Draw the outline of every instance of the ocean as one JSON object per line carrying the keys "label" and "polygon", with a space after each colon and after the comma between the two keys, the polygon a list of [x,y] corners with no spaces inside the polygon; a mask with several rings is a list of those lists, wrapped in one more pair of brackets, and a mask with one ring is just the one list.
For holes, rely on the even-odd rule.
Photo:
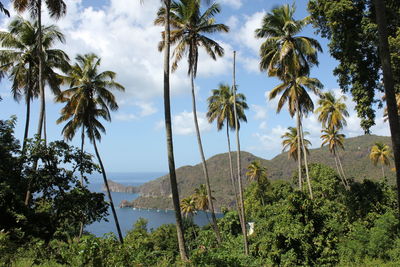
{"label": "ocean", "polygon": [[[122,233],[125,236],[139,218],[143,218],[148,220],[148,230],[155,229],[164,224],[175,224],[175,216],[174,211],[156,210],[135,210],[131,208],[119,208],[119,203],[123,200],[128,200],[130,201],[138,197],[138,194],[123,193],[111,192]],[[130,185],[137,186],[157,178],[167,173],[155,172],[148,172],[144,173],[140,172],[132,172],[130,173],[107,173],[107,178],[115,182],[125,185]],[[86,226],[85,230],[99,237],[111,232],[116,234],[117,233],[114,219],[112,215],[111,208],[109,208],[108,222],[104,220]],[[89,179],[89,189],[94,192],[102,192],[103,179],[101,174],[94,174]],[[206,213],[200,212],[194,216],[194,221],[198,226],[203,226],[209,223]],[[217,214],[217,217],[221,217],[223,214]],[[109,197],[105,196],[107,202]]]}

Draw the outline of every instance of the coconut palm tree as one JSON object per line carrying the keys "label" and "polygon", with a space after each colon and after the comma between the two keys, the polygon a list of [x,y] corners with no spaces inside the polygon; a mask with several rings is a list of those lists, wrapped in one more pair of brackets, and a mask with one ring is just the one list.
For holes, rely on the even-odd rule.
{"label": "coconut palm tree", "polygon": [[245,96],[242,94],[236,94],[236,101],[234,101],[233,93],[228,85],[220,84],[218,89],[212,90],[212,95],[207,99],[208,103],[208,108],[207,117],[209,122],[211,123],[216,120],[217,122],[217,131],[221,130],[226,123],[226,131],[228,148],[228,152],[230,171],[230,177],[236,200],[236,206],[238,209],[238,213],[240,217],[238,194],[235,179],[234,179],[232,158],[231,154],[229,130],[235,130],[234,111],[234,102],[236,105],[239,121],[238,123],[240,128],[240,121],[248,122],[246,116],[244,112],[248,107]]}
{"label": "coconut palm tree", "polygon": [[[41,139],[43,129],[44,137],[46,141],[45,111],[45,102],[44,79],[43,75],[44,67],[43,43],[42,20],[42,0],[12,0],[15,9],[19,12],[23,12],[29,10],[32,17],[37,19],[38,29],[37,51],[38,55],[38,81],[41,107],[40,110],[39,121],[37,134]],[[66,5],[63,0],[53,0],[51,1],[45,1],[45,4],[48,10],[51,17],[57,19],[66,14]]]}
{"label": "coconut palm tree", "polygon": [[247,167],[248,171],[246,172],[246,176],[251,180],[256,182],[258,186],[257,189],[259,197],[261,200],[261,204],[265,206],[264,199],[262,196],[262,192],[266,190],[266,186],[268,182],[267,179],[267,169],[261,165],[260,161],[253,161]]}
{"label": "coconut palm tree", "polygon": [[[304,155],[304,159],[307,181],[311,199],[313,197],[309,175],[308,171],[307,156],[304,138],[304,134],[302,128],[302,119],[303,115],[306,115],[314,110],[314,106],[311,98],[306,89],[307,88],[319,96],[320,92],[319,90],[323,87],[318,79],[305,76],[300,76],[295,78],[286,80],[281,84],[272,89],[269,95],[270,100],[275,98],[278,94],[282,94],[278,102],[277,110],[278,114],[287,102],[289,113],[292,117],[296,114],[297,126],[297,131],[301,134],[298,134],[298,143],[299,147],[297,151],[298,155],[299,170],[299,181],[301,181],[301,160]],[[304,150],[302,155],[300,149]]]}
{"label": "coconut palm tree", "polygon": [[392,157],[392,152],[389,146],[385,144],[378,142],[377,142],[372,146],[371,151],[369,157],[375,167],[379,161],[380,165],[381,163],[382,173],[383,177],[385,177],[384,166],[388,166],[390,165],[390,161]]}
{"label": "coconut palm tree", "polygon": [[[340,131],[335,128],[336,127],[331,127],[324,129],[320,132],[324,133],[321,136],[322,141],[321,147],[325,145],[327,145],[329,149],[330,152],[334,157],[337,170],[340,177],[344,186],[348,189],[349,189],[349,187],[347,179],[343,170],[343,169],[340,158],[337,152],[337,148],[342,148],[344,151],[344,141],[345,135],[338,132]],[[340,165],[340,170],[339,168]]]}
{"label": "coconut palm tree", "polygon": [[[281,137],[283,140],[282,142],[283,148],[282,152],[288,151],[288,159],[293,158],[293,160],[297,161],[299,160],[298,153],[298,147],[299,149],[298,142],[298,133],[297,128],[293,127],[288,127],[288,131],[284,133]],[[311,146],[311,142],[309,140],[305,139],[304,138],[304,142],[306,149],[306,153],[309,154],[309,150],[308,147]],[[305,131],[303,136],[309,135],[309,132]],[[300,153],[302,154],[303,153],[300,149]],[[299,157],[303,159],[303,156]]]}
{"label": "coconut palm tree", "polygon": [[157,21],[162,15],[163,17],[164,32],[162,32],[162,37],[164,41],[164,62],[163,66],[164,70],[163,77],[164,107],[166,138],[168,161],[170,183],[173,203],[175,213],[178,245],[181,259],[185,261],[188,259],[185,242],[184,232],[180,206],[179,194],[176,175],[173,145],[172,125],[170,101],[170,32],[171,0],[162,0],[163,6],[163,14],[159,14],[155,22],[157,25]]}
{"label": "coconut palm tree", "polygon": [[[274,90],[282,91],[284,87],[288,87],[299,88],[303,86],[297,86],[299,79],[306,83],[314,83],[315,87],[322,87],[319,81],[315,79],[308,78],[311,66],[319,64],[317,55],[318,51],[322,51],[321,47],[317,40],[304,36],[297,36],[309,22],[309,17],[299,20],[294,20],[295,6],[283,5],[283,6],[275,8],[264,16],[261,28],[255,30],[256,38],[266,38],[260,48],[260,69],[267,72],[269,76],[276,76],[283,81],[283,84],[275,88]],[[285,99],[290,98],[294,101],[289,101],[289,109],[292,115],[297,112],[297,128],[300,134],[298,136],[299,140],[298,145],[305,149],[302,137],[301,116],[309,112],[312,102],[305,90],[303,93],[296,89],[283,93],[281,100],[285,103]],[[304,152],[304,157],[307,179],[311,198],[313,198],[311,187],[309,180],[307,160],[307,154]],[[301,160],[299,160],[298,168],[300,177],[301,181]],[[300,159],[300,149],[298,149],[298,156]],[[270,99],[274,98],[271,93]],[[302,112],[303,109],[308,112]],[[287,94],[291,91],[291,95]]]}
{"label": "coconut palm tree", "polygon": [[197,212],[196,204],[196,200],[194,196],[189,196],[189,197],[182,199],[180,204],[181,210],[183,214],[186,218],[192,218]]}
{"label": "coconut palm tree", "polygon": [[[220,8],[218,4],[213,4],[209,7],[201,15],[200,8],[200,1],[186,0],[182,0],[179,2],[173,2],[171,9],[171,24],[174,28],[171,32],[170,39],[171,43],[176,45],[172,56],[174,59],[172,65],[172,71],[176,70],[179,62],[186,53],[188,56],[188,75],[190,76],[192,91],[192,99],[193,115],[196,132],[197,140],[202,161],[210,208],[213,226],[218,242],[222,241],[220,235],[216,219],[212,197],[207,166],[205,158],[198,124],[194,81],[197,73],[197,65],[198,61],[199,47],[203,47],[209,56],[215,60],[217,56],[222,56],[224,51],[222,47],[216,42],[205,35],[217,32],[228,32],[229,28],[225,25],[215,23],[214,15],[220,12]],[[165,18],[166,9],[161,8],[158,13],[158,17],[154,22],[159,25],[163,25],[166,23]],[[164,38],[159,45],[160,50],[164,49],[165,43]]]}
{"label": "coconut palm tree", "polygon": [[324,128],[334,128],[339,130],[343,128],[343,126],[347,125],[345,117],[349,116],[345,102],[346,98],[345,96],[341,96],[340,98],[336,98],[333,92],[325,92],[322,96],[318,101],[319,107],[314,111],[318,114],[318,119],[322,124]]}
{"label": "coconut palm tree", "polygon": [[[17,17],[11,21],[8,27],[8,31],[0,32],[0,45],[3,49],[0,50],[0,69],[1,73],[9,73],[9,78],[12,82],[12,93],[16,101],[20,101],[23,95],[27,106],[25,127],[23,143],[23,152],[28,136],[30,117],[30,102],[39,95],[38,78],[38,67],[37,40],[38,24],[25,20],[21,17]],[[57,42],[65,42],[64,36],[55,25],[42,27],[43,37],[43,54],[45,55],[44,80],[55,95],[60,92],[60,87],[61,80],[54,69],[67,70],[69,66],[68,62],[69,58],[62,50],[51,48]]]}
{"label": "coconut palm tree", "polygon": [[310,21],[309,17],[299,20],[293,18],[296,10],[294,6],[284,5],[279,7],[275,8],[264,16],[261,27],[255,30],[256,38],[266,38],[260,48],[260,69],[267,72],[269,76],[274,76],[283,77],[289,74],[298,73],[300,69],[306,75],[308,76],[311,66],[318,64],[317,51],[323,51],[318,41],[312,38],[298,35]]}
{"label": "coconut palm tree", "polygon": [[65,107],[61,110],[61,116],[57,121],[57,123],[67,122],[62,131],[63,135],[67,140],[71,140],[74,136],[77,129],[82,127],[82,132],[85,132],[87,136],[94,146],[95,152],[99,162],[114,218],[121,244],[123,239],[110,191],[106,174],[97,146],[96,140],[101,141],[101,133],[105,133],[105,128],[99,120],[99,118],[103,119],[107,121],[111,121],[110,109],[114,111],[119,109],[114,96],[109,90],[114,89],[124,92],[124,87],[115,81],[116,74],[111,71],[98,72],[101,61],[99,57],[94,54],[87,54],[85,55],[78,55],[76,58],[77,63],[73,66],[65,79],[70,88],[64,91],[57,97],[57,101],[66,103]]}

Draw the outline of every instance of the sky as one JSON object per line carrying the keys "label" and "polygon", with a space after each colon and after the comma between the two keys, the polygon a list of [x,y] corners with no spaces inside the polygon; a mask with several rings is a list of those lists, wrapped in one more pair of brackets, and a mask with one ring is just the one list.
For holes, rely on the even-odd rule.
{"label": "sky", "polygon": [[[157,11],[160,7],[161,0],[146,0],[141,4],[139,0],[66,0],[68,14],[57,21],[50,19],[43,10],[43,21],[45,25],[56,24],[67,38],[65,44],[55,44],[69,54],[72,64],[77,54],[94,53],[102,58],[100,70],[110,70],[117,73],[116,80],[125,87],[125,93],[115,93],[119,106],[119,111],[112,113],[112,123],[104,122],[107,131],[98,147],[107,171],[114,172],[147,172],[168,171],[165,135],[163,105],[163,54],[158,52],[157,45],[161,38],[162,27],[153,24]],[[263,40],[254,38],[254,31],[261,26],[262,17],[274,7],[283,4],[292,4],[294,1],[264,0],[219,0],[222,12],[216,16],[216,21],[230,26],[230,33],[209,35],[210,37],[220,43],[224,49],[224,56],[214,61],[204,51],[200,51],[196,87],[197,107],[201,134],[206,158],[219,153],[227,153],[226,131],[218,131],[215,123],[209,124],[205,116],[207,109],[207,99],[220,83],[232,85],[233,51],[237,51],[236,76],[238,91],[246,96],[249,108],[246,112],[248,122],[242,125],[240,133],[241,149],[270,160],[282,151],[281,136],[289,126],[295,127],[295,120],[289,116],[286,107],[277,115],[276,110],[277,100],[268,101],[268,92],[280,83],[278,79],[269,77],[259,70],[259,48]],[[194,128],[191,102],[190,81],[187,72],[186,58],[180,62],[178,70],[171,75],[171,105],[173,121],[173,136],[176,167],[199,164],[200,158]],[[341,95],[337,80],[332,71],[338,63],[330,56],[327,46],[328,41],[317,36],[313,28],[309,26],[300,34],[316,38],[321,44],[324,51],[319,54],[319,66],[313,68],[310,76],[317,78],[325,85],[323,91],[333,91],[337,97]],[[10,82],[4,77],[0,84],[0,94],[3,99],[0,103],[0,119],[6,119],[13,115],[17,115],[16,137],[22,140],[25,118],[25,104],[15,102],[10,93]],[[47,137],[49,141],[59,140],[63,138],[61,132],[63,125],[55,124],[63,105],[54,103],[54,96],[46,90]],[[363,134],[351,97],[347,95],[346,103],[350,114],[344,132],[348,138]],[[321,126],[315,114],[309,114],[303,123],[305,130],[311,133],[307,137],[312,143],[312,147],[320,147]],[[372,134],[389,135],[389,127],[382,117],[382,109],[377,110],[376,124],[371,130]],[[32,105],[30,131],[30,136],[36,132],[39,110],[39,101],[35,100]],[[300,19],[308,15],[306,9],[308,0],[299,0],[295,2],[297,8],[295,18]],[[0,14],[0,28],[5,31],[11,19]],[[71,141],[71,145],[80,146],[79,134]],[[2,1],[8,6],[12,16],[17,15],[7,1]],[[94,154],[92,146],[86,141],[87,152]],[[318,98],[312,95],[315,105]],[[234,139],[234,131],[230,134]]]}

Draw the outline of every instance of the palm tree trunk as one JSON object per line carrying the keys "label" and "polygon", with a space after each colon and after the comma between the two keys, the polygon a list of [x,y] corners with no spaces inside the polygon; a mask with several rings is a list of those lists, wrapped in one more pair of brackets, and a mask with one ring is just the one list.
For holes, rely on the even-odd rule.
{"label": "palm tree trunk", "polygon": [[297,113],[298,125],[300,125],[299,131],[301,143],[302,150],[303,152],[305,169],[306,171],[306,175],[307,183],[310,195],[310,198],[313,199],[313,194],[310,180],[308,166],[307,156],[307,152],[305,148],[303,131],[302,126],[300,112],[300,106],[298,102],[297,104]]}
{"label": "palm tree trunk", "polygon": [[43,80],[43,63],[42,42],[42,35],[41,14],[41,8],[42,0],[38,0],[37,2],[38,30],[38,58],[39,63],[38,80],[39,84],[40,104],[40,110],[38,126],[37,134],[39,138],[39,140],[42,136],[42,130],[44,125],[45,109],[45,96]]}
{"label": "palm tree trunk", "polygon": [[243,191],[241,175],[241,165],[240,148],[239,133],[238,124],[238,120],[236,104],[236,88],[235,71],[236,55],[236,51],[234,51],[233,58],[233,86],[232,91],[233,89],[234,103],[234,109],[235,129],[236,133],[237,155],[237,175],[239,191],[239,196],[241,215],[242,218],[241,223],[242,230],[244,242],[244,250],[246,255],[248,255],[249,251],[248,245],[247,232],[246,224],[245,211],[243,195]]}
{"label": "palm tree trunk", "polygon": [[[81,179],[81,185],[83,188],[84,184],[83,171],[82,165],[83,163],[84,145],[84,136],[85,138],[84,131],[84,126],[82,126],[81,141],[80,161],[81,165],[80,171]],[[84,226],[84,219],[83,217],[80,223],[80,224],[79,236],[77,237],[81,238],[83,234]]]}
{"label": "palm tree trunk", "polygon": [[227,132],[226,131],[227,136],[228,150],[229,163],[230,171],[230,175],[231,181],[235,196],[235,201],[236,207],[240,221],[242,220],[239,205],[239,201],[238,194],[234,177],[233,168],[233,164],[232,160],[230,144],[229,127],[229,120],[227,117],[227,122],[226,126]]}
{"label": "palm tree trunk", "polygon": [[165,36],[164,65],[164,82],[163,86],[164,94],[164,110],[165,120],[166,138],[168,158],[169,175],[174,209],[175,211],[176,224],[178,243],[179,248],[180,256],[183,261],[187,261],[188,259],[185,243],[184,232],[180,207],[179,193],[178,189],[175,169],[174,154],[173,146],[172,125],[171,119],[170,98],[170,84],[169,79],[170,71],[169,67],[170,61],[170,8],[171,0],[164,0],[164,3],[166,11]]}
{"label": "palm tree trunk", "polygon": [[[28,136],[29,131],[30,113],[31,92],[31,89],[29,85],[27,86],[29,87],[26,93],[26,118],[24,134],[22,150],[22,153],[25,154],[26,144]],[[29,84],[30,75],[28,71],[28,82]]]}
{"label": "palm tree trunk", "polygon": [[108,197],[110,201],[110,205],[112,210],[112,212],[115,222],[117,230],[120,243],[123,243],[123,238],[118,220],[114,205],[110,191],[106,174],[101,158],[98,151],[95,138],[93,138],[93,143],[95,151],[97,157],[101,168],[102,174]]}
{"label": "palm tree trunk", "polygon": [[301,192],[303,188],[302,185],[303,182],[302,177],[302,166],[301,168],[302,161],[301,144],[300,125],[300,121],[299,114],[297,114],[297,144],[298,148],[297,149],[298,167],[298,178],[299,188]]}
{"label": "palm tree trunk", "polygon": [[385,178],[384,165],[381,166],[383,178]]}
{"label": "palm tree trunk", "polygon": [[335,161],[336,166],[338,173],[339,176],[345,188],[347,189],[347,185],[341,172],[339,168],[338,162],[338,158],[335,152],[333,154]]}
{"label": "palm tree trunk", "polygon": [[215,211],[212,198],[212,193],[210,185],[209,176],[208,171],[201,140],[200,132],[198,124],[196,106],[195,90],[194,81],[194,74],[195,73],[191,72],[192,101],[193,113],[194,122],[195,126],[198,145],[202,162],[203,169],[204,175],[207,191],[209,207],[211,213],[212,223],[212,224],[218,243],[221,243],[221,236],[219,231],[215,214]]}
{"label": "palm tree trunk", "polygon": [[347,190],[351,189],[349,188],[349,184],[343,168],[342,165],[341,160],[339,155],[336,155],[338,160],[339,164],[344,180],[345,181]]}
{"label": "palm tree trunk", "polygon": [[392,144],[394,155],[394,160],[396,172],[397,193],[399,214],[400,217],[400,129],[399,116],[395,96],[393,76],[390,57],[388,39],[386,18],[384,0],[374,0],[379,36],[379,53],[381,61],[383,73],[383,80],[385,91],[388,113],[389,122],[391,134]]}

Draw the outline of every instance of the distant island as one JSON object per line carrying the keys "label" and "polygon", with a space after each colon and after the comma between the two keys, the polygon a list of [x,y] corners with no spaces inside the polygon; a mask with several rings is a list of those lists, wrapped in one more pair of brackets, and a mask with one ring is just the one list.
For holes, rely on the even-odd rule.
{"label": "distant island", "polygon": [[[371,135],[364,135],[345,139],[345,150],[339,152],[342,159],[344,169],[347,176],[359,181],[365,179],[376,179],[381,177],[381,169],[372,165],[368,157],[372,145],[376,142],[391,144],[390,137]],[[131,201],[125,200],[120,203],[120,207],[129,207],[151,209],[173,209],[172,204],[169,180],[169,176],[165,175],[142,185],[137,187],[133,186],[126,186],[110,181],[110,189],[114,192],[137,193],[141,196]],[[215,201],[216,210],[220,210],[223,207],[232,207],[234,203],[234,197],[229,176],[229,165],[227,152],[213,156],[207,160],[212,190]],[[256,160],[260,161],[262,166],[266,167],[268,172],[268,178],[271,180],[291,180],[297,169],[296,162],[291,159],[289,160],[286,152],[280,154],[270,160],[266,160],[256,156],[248,152],[242,151],[241,154],[242,175],[245,175],[248,166],[252,161]],[[181,167],[176,170],[180,195],[181,199],[193,193],[193,189],[204,183],[202,168],[201,163],[194,166],[185,166]],[[310,163],[321,163],[329,166],[335,169],[335,163],[333,158],[326,147],[310,149]],[[394,184],[395,174],[390,171],[390,167],[385,167],[389,182]],[[246,178],[244,178],[244,187],[248,183]],[[236,153],[232,152],[235,158]],[[234,160],[234,169],[236,165]]]}
{"label": "distant island", "polygon": [[[121,184],[120,184],[108,179],[108,184],[111,192],[131,193],[138,193],[139,191],[137,187],[133,186],[125,186]],[[102,191],[106,191],[106,188],[104,184],[103,183],[102,190]]]}

